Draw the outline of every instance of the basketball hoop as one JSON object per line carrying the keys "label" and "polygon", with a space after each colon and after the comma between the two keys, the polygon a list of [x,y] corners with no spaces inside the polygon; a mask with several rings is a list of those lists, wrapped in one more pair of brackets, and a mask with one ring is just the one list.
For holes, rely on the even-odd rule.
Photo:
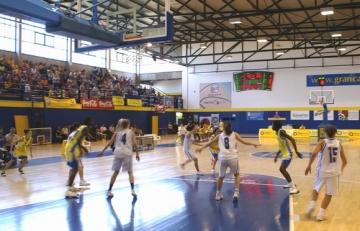
{"label": "basketball hoop", "polygon": [[166,108],[165,105],[161,104],[154,104],[155,112],[156,113],[160,114],[161,113],[165,113]]}

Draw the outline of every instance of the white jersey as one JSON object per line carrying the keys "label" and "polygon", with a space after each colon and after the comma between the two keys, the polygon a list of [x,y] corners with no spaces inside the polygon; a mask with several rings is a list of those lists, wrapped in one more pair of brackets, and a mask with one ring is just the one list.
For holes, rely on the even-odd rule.
{"label": "white jersey", "polygon": [[131,156],[133,152],[133,148],[132,131],[129,129],[125,129],[125,130],[117,132],[115,140],[115,145],[114,156],[119,158],[129,156]]}
{"label": "white jersey", "polygon": [[235,136],[235,132],[232,132],[229,137],[225,132],[222,132],[219,137],[218,145],[220,150],[218,157],[219,160],[228,160],[238,158],[237,143],[236,137]]}
{"label": "white jersey", "polygon": [[334,139],[324,139],[325,143],[322,149],[318,154],[318,162],[316,168],[316,172],[317,176],[322,177],[330,177],[337,176],[341,174],[341,170],[342,162],[340,155],[340,144],[338,140]]}
{"label": "white jersey", "polygon": [[183,145],[183,150],[186,154],[186,152],[191,152],[192,150],[192,143],[195,141],[194,136],[192,133],[189,138],[187,135],[185,135]]}

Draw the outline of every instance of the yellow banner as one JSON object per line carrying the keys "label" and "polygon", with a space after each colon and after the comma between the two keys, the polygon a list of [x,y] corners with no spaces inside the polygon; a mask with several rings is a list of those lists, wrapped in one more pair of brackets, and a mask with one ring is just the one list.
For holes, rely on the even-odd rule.
{"label": "yellow banner", "polygon": [[259,137],[276,137],[276,135],[275,131],[274,131],[271,129],[259,129]]}
{"label": "yellow banner", "polygon": [[292,136],[295,138],[307,138],[311,135],[310,134],[309,130],[301,129],[292,129]]}
{"label": "yellow banner", "polygon": [[112,101],[114,106],[123,106],[124,104],[124,98],[121,96],[112,96]]}
{"label": "yellow banner", "polygon": [[348,130],[348,137],[351,138],[360,138],[360,130]]}
{"label": "yellow banner", "polygon": [[312,137],[317,137],[318,135],[318,130],[314,129],[307,130],[309,131],[309,136]]}
{"label": "yellow banner", "polygon": [[44,97],[46,103],[46,107],[49,108],[76,108],[77,106],[76,100],[73,98],[65,99],[61,99],[46,97]]}
{"label": "yellow banner", "polygon": [[337,130],[337,132],[336,136],[339,137],[348,137],[349,135],[349,131],[347,130],[343,130],[339,129],[341,130]]}
{"label": "yellow banner", "polygon": [[127,103],[129,107],[130,106],[142,107],[142,100],[140,99],[127,99]]}

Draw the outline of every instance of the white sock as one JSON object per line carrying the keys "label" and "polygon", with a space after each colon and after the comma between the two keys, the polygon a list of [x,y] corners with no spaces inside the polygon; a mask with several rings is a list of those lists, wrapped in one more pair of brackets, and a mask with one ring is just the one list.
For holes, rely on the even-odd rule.
{"label": "white sock", "polygon": [[222,192],[217,190],[217,194],[222,194],[220,193]]}
{"label": "white sock", "polygon": [[325,211],[325,209],[321,208],[320,207],[319,213],[323,214]]}
{"label": "white sock", "polygon": [[309,206],[310,208],[314,208],[315,206],[316,201],[310,201],[310,205]]}
{"label": "white sock", "polygon": [[292,182],[294,181],[290,182],[291,189],[292,188],[296,188],[295,184]]}

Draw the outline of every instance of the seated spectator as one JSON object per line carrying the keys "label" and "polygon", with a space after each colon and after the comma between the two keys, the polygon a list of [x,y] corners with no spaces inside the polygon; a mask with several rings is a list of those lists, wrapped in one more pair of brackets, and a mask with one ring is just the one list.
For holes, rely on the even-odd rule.
{"label": "seated spectator", "polygon": [[299,129],[306,129],[305,125],[302,124]]}
{"label": "seated spectator", "polygon": [[135,125],[134,124],[133,130],[136,136],[142,136],[143,134],[142,130],[140,129]]}
{"label": "seated spectator", "polygon": [[64,134],[62,128],[59,126],[58,125],[56,132],[56,137],[64,139],[67,139],[67,135]]}
{"label": "seated spectator", "polygon": [[111,133],[115,133],[115,128],[113,124],[111,124],[109,128],[109,130]]}
{"label": "seated spectator", "polygon": [[64,134],[66,137],[67,138],[69,134],[69,128],[67,127],[70,127],[65,125],[62,129],[63,136]]}
{"label": "seated spectator", "polygon": [[173,126],[170,121],[167,126],[168,132],[168,134],[173,134]]}
{"label": "seated spectator", "polygon": [[100,127],[100,132],[103,133],[106,131],[107,131],[107,129],[103,123]]}

